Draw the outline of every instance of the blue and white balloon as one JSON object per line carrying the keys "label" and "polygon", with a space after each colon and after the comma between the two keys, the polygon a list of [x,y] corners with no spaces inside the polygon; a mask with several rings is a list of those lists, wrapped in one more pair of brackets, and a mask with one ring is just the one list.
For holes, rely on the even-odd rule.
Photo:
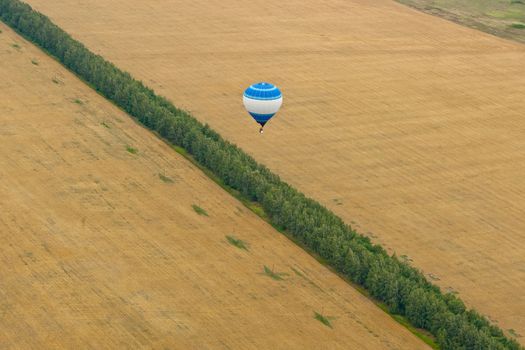
{"label": "blue and white balloon", "polygon": [[283,98],[280,90],[272,84],[264,82],[253,84],[245,90],[243,97],[243,102],[245,107],[248,112],[261,126],[260,132],[262,133],[264,125],[278,112],[282,104]]}

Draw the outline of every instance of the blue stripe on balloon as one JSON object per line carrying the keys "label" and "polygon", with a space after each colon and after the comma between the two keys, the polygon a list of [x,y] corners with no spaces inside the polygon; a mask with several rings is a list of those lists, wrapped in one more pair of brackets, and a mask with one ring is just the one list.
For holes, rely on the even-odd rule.
{"label": "blue stripe on balloon", "polygon": [[268,89],[258,89],[251,87],[250,87],[245,91],[249,91],[255,94],[261,93],[276,94],[280,93],[279,89],[278,88]]}
{"label": "blue stripe on balloon", "polygon": [[266,122],[274,116],[274,114],[261,114],[250,112],[248,113],[258,122]]}
{"label": "blue stripe on balloon", "polygon": [[282,95],[280,94],[274,97],[266,97],[256,96],[250,95],[245,92],[244,95],[244,97],[255,100],[276,100],[282,97]]}

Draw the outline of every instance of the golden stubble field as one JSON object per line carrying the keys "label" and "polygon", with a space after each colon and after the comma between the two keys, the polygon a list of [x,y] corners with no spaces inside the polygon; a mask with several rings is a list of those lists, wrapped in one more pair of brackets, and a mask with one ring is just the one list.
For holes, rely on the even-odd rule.
{"label": "golden stubble field", "polygon": [[[306,0],[200,1],[172,0],[131,1],[31,0],[27,1],[87,45],[209,124],[308,195],[316,198],[392,252],[403,255],[446,290],[456,292],[469,304],[487,315],[505,329],[511,329],[525,337],[525,117],[525,47],[418,12],[392,1],[340,0],[320,1]],[[284,109],[267,127],[266,133],[259,138],[256,125],[245,113],[240,99],[244,87],[263,79],[281,86],[284,96]]]}
{"label": "golden stubble field", "polygon": [[[0,24],[0,245],[0,348],[5,349],[51,348],[112,349],[164,348],[179,349],[427,349],[425,345],[366,298],[244,207],[173,150],[90,89],[43,53]],[[227,242],[225,235],[233,235],[247,242],[249,251],[238,249]],[[332,330],[313,318],[315,310],[333,318]],[[263,274],[264,265],[283,275],[284,280],[276,281]],[[199,216],[191,206],[198,205],[210,216]],[[128,146],[138,151],[135,155],[127,151]]]}

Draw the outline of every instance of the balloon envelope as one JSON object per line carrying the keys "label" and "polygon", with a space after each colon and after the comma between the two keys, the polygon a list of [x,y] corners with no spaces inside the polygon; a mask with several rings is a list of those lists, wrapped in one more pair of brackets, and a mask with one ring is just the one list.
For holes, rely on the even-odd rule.
{"label": "balloon envelope", "polygon": [[243,102],[246,109],[253,118],[262,126],[277,113],[281,106],[283,98],[280,90],[272,84],[264,82],[253,84],[245,90],[243,97]]}

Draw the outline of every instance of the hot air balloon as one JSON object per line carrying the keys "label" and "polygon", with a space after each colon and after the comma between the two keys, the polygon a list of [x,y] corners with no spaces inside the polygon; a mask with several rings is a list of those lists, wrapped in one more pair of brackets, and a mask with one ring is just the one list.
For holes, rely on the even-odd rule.
{"label": "hot air balloon", "polygon": [[263,133],[263,127],[278,111],[281,107],[283,98],[279,89],[271,83],[261,82],[252,85],[245,90],[243,97],[243,102],[245,107],[248,112],[255,120],[255,121],[261,125],[260,133]]}

